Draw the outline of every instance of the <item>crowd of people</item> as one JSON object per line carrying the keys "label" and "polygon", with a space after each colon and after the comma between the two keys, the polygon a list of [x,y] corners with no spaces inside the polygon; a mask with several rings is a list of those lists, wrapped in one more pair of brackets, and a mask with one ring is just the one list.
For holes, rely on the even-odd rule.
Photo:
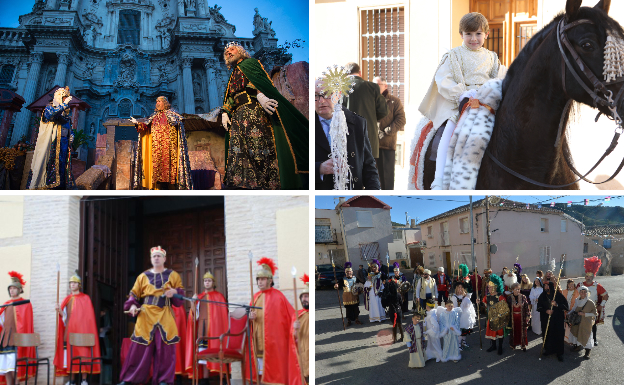
{"label": "crowd of people", "polygon": [[[505,267],[499,276],[490,269],[485,269],[482,276],[475,272],[470,273],[467,265],[461,263],[449,277],[441,266],[435,275],[428,269],[419,266],[414,269],[414,277],[410,284],[400,270],[398,263],[394,264],[394,274],[382,272],[382,264],[374,259],[367,270],[361,264],[355,277],[350,263],[345,264],[345,276],[343,290],[343,300],[346,310],[347,326],[363,324],[359,319],[360,293],[364,296],[364,304],[369,313],[369,322],[383,322],[388,318],[395,324],[399,318],[386,316],[390,313],[388,288],[396,284],[402,288],[413,288],[411,324],[404,327],[408,337],[405,341],[409,352],[409,367],[424,367],[426,361],[433,358],[437,362],[458,361],[468,346],[465,338],[474,332],[481,317],[486,318],[484,334],[490,345],[486,351],[503,355],[505,340],[512,351],[516,349],[526,352],[529,344],[529,331],[541,338],[540,356],[555,355],[559,361],[563,361],[566,343],[572,352],[584,351],[584,358],[589,359],[593,348],[598,345],[597,334],[597,325],[604,323],[605,306],[609,296],[604,287],[594,280],[602,263],[596,256],[584,260],[585,276],[583,282],[562,278],[549,269],[545,274],[539,269],[533,282],[526,274],[522,274],[522,267],[518,262],[510,269]],[[401,316],[408,312],[407,290],[401,290],[398,299],[401,305]]]}
{"label": "crowd of people", "polygon": [[[173,385],[177,376],[208,380],[215,377],[224,382],[232,371],[227,356],[224,365],[214,361],[206,361],[206,355],[220,352],[220,336],[230,332],[230,311],[232,306],[218,290],[217,278],[208,270],[203,276],[203,291],[190,298],[184,297],[183,280],[177,272],[165,267],[166,251],[158,245],[150,250],[151,267],[138,276],[124,304],[124,312],[136,319],[128,350],[122,356],[121,385],[150,383],[157,385]],[[309,296],[307,274],[302,279],[306,287],[299,296],[302,308],[297,313],[281,291],[274,288],[273,278],[277,268],[275,262],[269,258],[263,258],[258,261],[259,268],[256,274],[257,289],[249,305],[253,371],[250,375],[247,352],[242,358],[245,378],[258,382],[276,384],[297,384],[308,383],[309,371]],[[69,280],[69,295],[59,304],[55,305],[58,316],[56,350],[53,362],[56,376],[68,377],[68,385],[76,384],[87,385],[89,375],[100,374],[101,366],[98,333],[91,297],[82,292],[82,280],[77,272]],[[16,333],[35,333],[31,301],[21,297],[25,283],[21,274],[10,271],[11,281],[8,287],[10,299],[0,309],[0,383],[13,385],[26,379],[26,370],[22,365],[15,373],[16,359],[36,358],[35,347],[16,347]],[[76,346],[71,334],[92,335],[95,341],[92,348],[82,344]],[[191,302],[190,311],[187,317],[183,301]],[[33,365],[28,374],[29,379],[35,376]],[[226,350],[236,349],[231,346],[225,346]]]}

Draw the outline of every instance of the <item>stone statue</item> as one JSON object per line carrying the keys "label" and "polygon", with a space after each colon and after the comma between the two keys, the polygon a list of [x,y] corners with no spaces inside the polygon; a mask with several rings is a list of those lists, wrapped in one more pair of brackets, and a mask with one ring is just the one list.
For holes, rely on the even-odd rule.
{"label": "stone statue", "polygon": [[120,62],[120,66],[119,75],[117,79],[114,84],[115,87],[129,88],[132,87],[139,87],[135,80],[136,76],[136,63],[134,59],[130,54],[126,53],[122,58]]}
{"label": "stone statue", "polygon": [[260,31],[263,27],[263,22],[261,17],[258,12],[258,8],[256,8],[254,9],[255,13],[253,21],[254,29],[254,34],[256,34],[256,32],[260,32]]}
{"label": "stone statue", "polygon": [[275,32],[272,28],[272,21],[268,21],[268,18],[262,18],[258,11],[258,7],[254,9],[255,13],[253,22],[254,28],[253,35],[256,36],[261,33],[269,33],[271,37],[275,37]]}
{"label": "stone statue", "polygon": [[193,73],[192,77],[194,96],[196,97],[200,97],[201,95],[201,78],[199,74],[197,73]]}
{"label": "stone statue", "polygon": [[161,29],[162,39],[162,48],[165,49],[169,48],[171,39],[171,35],[169,31],[170,30],[164,29],[162,31]]}
{"label": "stone statue", "polygon": [[184,2],[187,10],[188,9],[195,9],[195,0],[184,0]]}
{"label": "stone statue", "polygon": [[91,46],[95,46],[94,37],[95,39],[95,33],[94,35],[95,30],[94,26],[89,26],[91,27],[86,28],[84,32],[84,38],[86,42],[86,44]]}

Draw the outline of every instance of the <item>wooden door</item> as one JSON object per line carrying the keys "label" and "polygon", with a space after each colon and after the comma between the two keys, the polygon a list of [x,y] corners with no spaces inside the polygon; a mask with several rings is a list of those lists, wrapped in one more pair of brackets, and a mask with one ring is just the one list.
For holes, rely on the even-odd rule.
{"label": "wooden door", "polygon": [[[202,276],[207,271],[211,271],[216,278],[218,291],[227,297],[227,282],[225,252],[224,209],[208,209],[210,210],[192,211],[161,215],[146,216],[144,220],[144,263],[147,269],[150,265],[149,248],[159,245],[165,249],[167,253],[166,266],[176,271],[181,275],[186,296],[190,297],[194,294],[193,281],[195,258],[199,258],[199,292],[203,290]],[[189,309],[188,303],[186,304],[187,312]]]}
{"label": "wooden door", "polygon": [[451,260],[451,253],[449,252],[444,252],[444,259],[446,263],[445,270],[446,273],[450,275],[451,273],[450,269],[452,269]]}
{"label": "wooden door", "polygon": [[[81,212],[80,237],[80,271],[83,281],[83,291],[91,297],[98,327],[110,326],[108,337],[112,348],[112,356],[104,359],[104,369],[108,366],[112,373],[103,374],[104,378],[100,383],[115,383],[119,377],[121,365],[120,361],[122,341],[126,334],[128,318],[123,314],[123,307],[128,289],[128,253],[129,215],[127,199],[96,199],[83,198],[80,207]],[[100,325],[100,311],[107,312],[106,319],[110,320],[110,325]]]}

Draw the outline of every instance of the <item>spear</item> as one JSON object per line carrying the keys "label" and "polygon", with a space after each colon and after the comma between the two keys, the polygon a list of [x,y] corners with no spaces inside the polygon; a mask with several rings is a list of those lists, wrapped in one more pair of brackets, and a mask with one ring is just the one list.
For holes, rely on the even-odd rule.
{"label": "spear", "polygon": [[[197,359],[198,354],[197,335],[197,315],[195,314],[196,310],[196,302],[191,302],[193,317],[193,340],[195,344],[193,352],[194,352],[193,367],[193,384],[198,384],[198,371],[199,371]],[[195,268],[194,281],[195,281],[193,285],[195,293],[198,294],[199,289],[198,286],[199,277],[198,276],[198,269],[199,261],[197,256],[194,261],[195,263]]]}
{"label": "spear", "polygon": [[[342,322],[343,326],[343,331],[346,330],[342,308],[341,302],[340,300],[340,296],[338,291],[338,287],[337,286],[336,291],[337,295],[340,309],[341,313]],[[331,258],[334,275],[335,281],[337,285],[338,283],[338,282],[336,274],[335,265],[334,261],[333,256]]]}
{"label": "spear", "polygon": [[251,251],[248,252],[249,262],[249,266],[250,282],[250,286],[252,302],[253,302],[254,295],[253,282],[253,273],[252,275],[253,266],[252,268],[253,255]]}
{"label": "spear", "polygon": [[[566,254],[562,254],[561,258],[560,269],[558,274],[557,281],[556,285],[554,286],[553,301],[555,300],[557,292],[557,288],[559,287],[559,282],[561,273],[565,259]],[[552,313],[553,305],[551,300],[551,309],[550,307],[551,312],[549,315],[546,329],[544,333],[544,338],[542,346],[540,352],[539,360],[541,360],[542,355],[544,348],[547,336],[550,321]]]}
{"label": "spear", "polygon": [[[56,266],[57,274],[57,291],[56,302],[57,306],[59,304],[60,296],[60,264],[58,261]],[[58,348],[58,321],[59,315],[57,314],[56,313],[55,320],[55,353]],[[53,385],[56,385],[56,365],[54,365]]]}
{"label": "spear", "polygon": [[[291,270],[291,273],[293,277],[293,283],[295,311],[295,319],[298,320],[298,302],[296,284],[296,278],[297,270],[295,266],[293,266]],[[300,374],[301,374],[302,384],[305,385],[305,379],[301,362],[299,362]],[[301,357],[300,348],[298,341],[295,340],[296,344],[297,353],[298,357]]]}
{"label": "spear", "polygon": [[480,350],[482,350],[482,343],[481,330],[480,317],[480,313],[479,286],[479,279],[477,267],[475,262],[474,274],[475,282],[476,299],[477,317],[477,321],[479,329],[480,345]]}

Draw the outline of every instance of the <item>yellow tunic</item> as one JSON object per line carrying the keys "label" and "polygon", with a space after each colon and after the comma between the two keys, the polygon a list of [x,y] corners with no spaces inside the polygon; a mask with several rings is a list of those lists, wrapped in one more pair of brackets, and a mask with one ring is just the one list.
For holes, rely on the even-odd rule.
{"label": "yellow tunic", "polygon": [[178,273],[167,268],[163,273],[155,273],[149,270],[139,275],[130,293],[136,300],[143,303],[140,311],[132,338],[133,341],[147,346],[151,343],[154,332],[160,332],[165,343],[170,344],[177,343],[180,339],[175,321],[170,299],[165,297],[161,299],[167,289],[183,289],[181,279]]}
{"label": "yellow tunic", "polygon": [[[258,358],[264,358],[264,309],[254,309],[256,315],[256,319],[252,321],[253,323],[253,340],[255,353]],[[261,293],[255,301],[253,306],[264,307],[264,293]]]}

